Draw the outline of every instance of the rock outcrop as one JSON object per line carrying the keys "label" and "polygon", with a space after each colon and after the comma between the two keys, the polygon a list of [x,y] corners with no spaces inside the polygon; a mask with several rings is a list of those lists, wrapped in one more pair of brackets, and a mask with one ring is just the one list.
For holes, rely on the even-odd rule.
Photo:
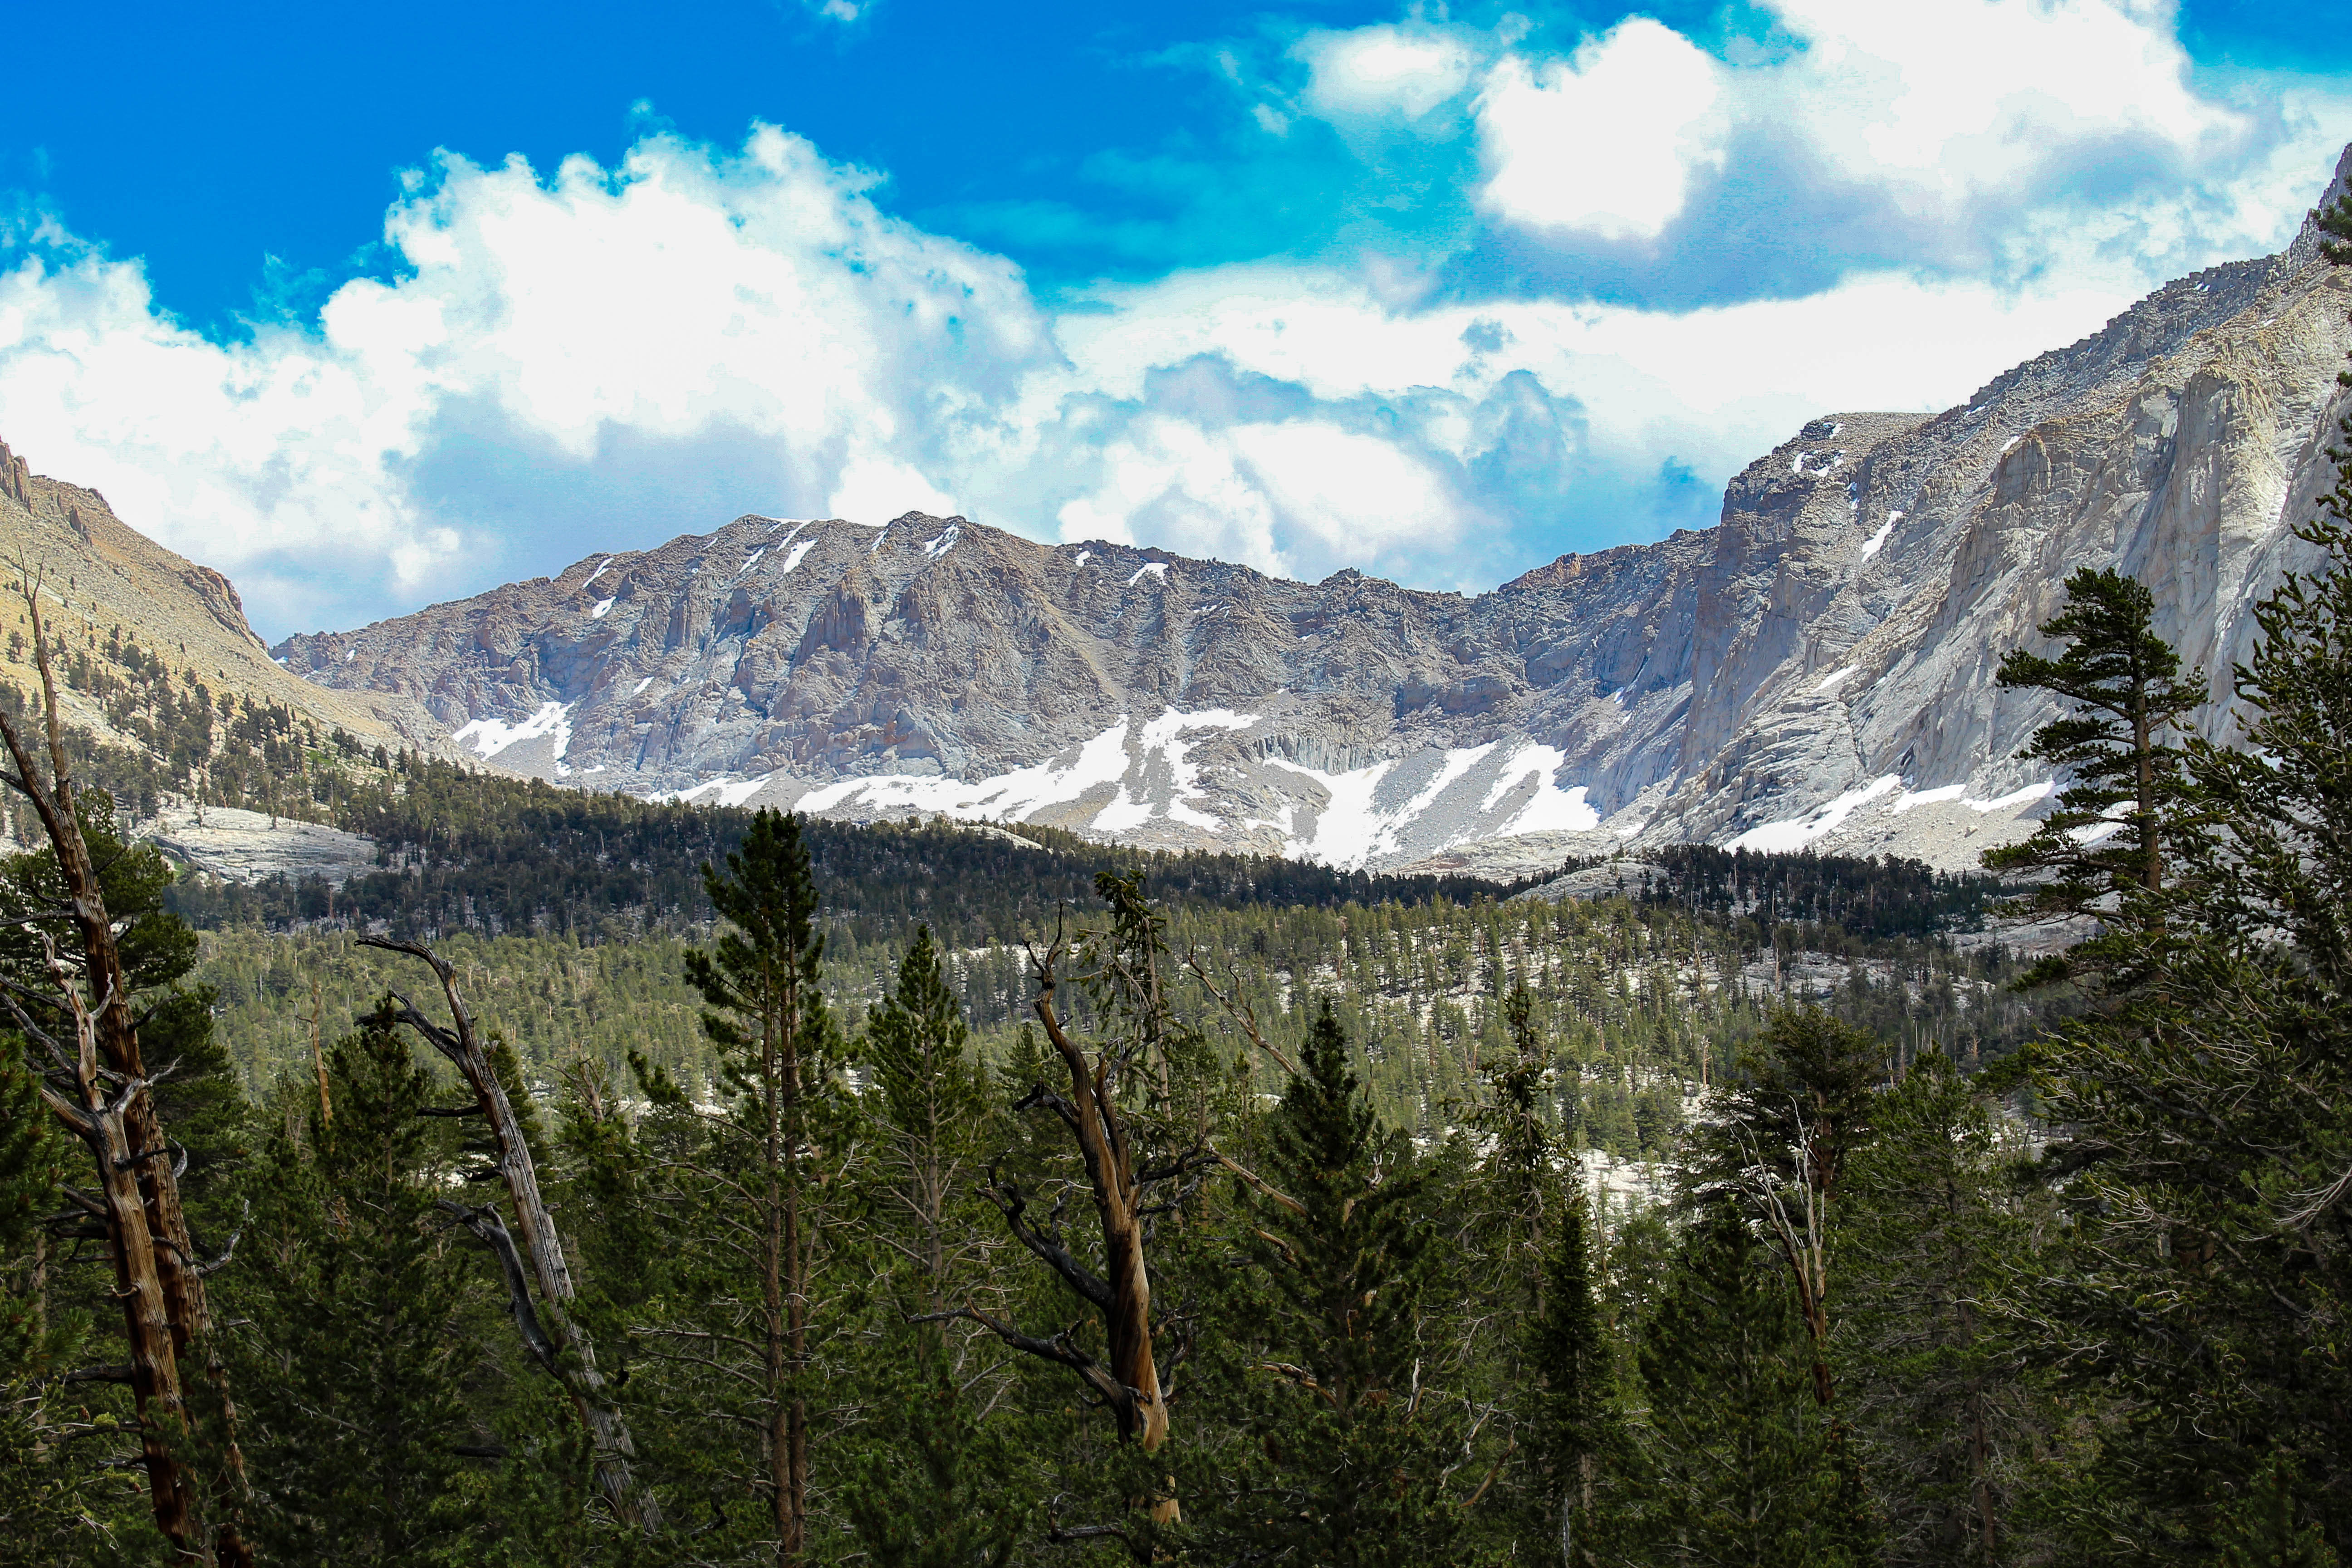
{"label": "rock outcrop", "polygon": [[2210,673],[2218,700],[2251,635],[2247,608],[2303,549],[2289,531],[2330,473],[2352,275],[2326,264],[2309,228],[2284,255],[2202,271],[2149,295],[2090,338],[2013,369],[1942,415],[1836,414],[1812,422],[1731,481],[1717,528],[1553,563],[1477,597],[1414,591],[1346,571],[1313,585],[1127,544],[1041,544],[962,519],[908,514],[884,527],[751,517],[649,552],[589,556],[566,571],[357,630],[289,638],[276,654],[318,687],[407,699],[433,713],[475,756],[582,785],[784,805],[849,817],[928,814],[1055,824],[1153,846],[1210,845],[1385,867],[1437,862],[1507,874],[1622,844],[1672,840],[1897,850],[1955,866],[2031,826],[2053,783],[2013,756],[2051,706],[1992,684],[2002,650],[2033,643],[2074,566],[2118,564],[2157,590],[2166,634]]}

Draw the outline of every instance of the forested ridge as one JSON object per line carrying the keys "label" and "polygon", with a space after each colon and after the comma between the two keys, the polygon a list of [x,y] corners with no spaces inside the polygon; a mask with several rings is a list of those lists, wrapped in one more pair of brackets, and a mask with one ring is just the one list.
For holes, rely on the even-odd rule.
{"label": "forested ridge", "polygon": [[[2064,781],[2046,823],[1961,879],[1897,864],[1681,852],[1621,862],[1583,902],[916,825],[868,829],[562,795],[401,756],[305,759],[309,810],[371,832],[385,863],[345,887],[207,888],[126,837],[97,759],[40,732],[58,674],[25,593],[42,692],[0,716],[28,850],[0,865],[0,1000],[13,1031],[0,1063],[0,1552],[37,1563],[1716,1564],[2334,1564],[2352,1537],[2352,1378],[2345,1361],[2352,1230],[2352,454],[2301,535],[2322,564],[2264,598],[2226,730],[2191,727],[2208,685],[2161,640],[2148,587],[2090,567],[1999,680],[2059,700],[2025,752]],[[2001,933],[2031,924],[2074,939],[2018,956]]]}

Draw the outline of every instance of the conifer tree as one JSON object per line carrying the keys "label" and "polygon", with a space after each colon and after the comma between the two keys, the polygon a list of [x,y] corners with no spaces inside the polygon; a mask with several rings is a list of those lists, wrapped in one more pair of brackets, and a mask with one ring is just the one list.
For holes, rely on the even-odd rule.
{"label": "conifer tree", "polygon": [[2226,1514],[2215,1542],[2220,1548],[2217,1568],[2337,1568],[2341,1559],[2323,1536],[2318,1525],[2303,1519],[2294,1465],[2283,1455],[2273,1453],[2255,1474],[2242,1499]]}
{"label": "conifer tree", "polygon": [[1776,1263],[1757,1241],[1742,1204],[1718,1199],[1706,1206],[1691,1228],[1640,1342],[1639,1363],[1649,1407],[1641,1494],[1630,1525],[1633,1561],[1659,1564],[1741,1564],[1745,1568],[1859,1568],[1841,1518],[1842,1480],[1823,1416],[1813,1397],[1804,1331],[1787,1289],[1774,1277]]}
{"label": "conifer tree", "polygon": [[116,1415],[59,1376],[89,1353],[92,1314],[77,1303],[58,1300],[53,1277],[57,1258],[56,1230],[72,1222],[58,1212],[74,1161],[39,1100],[34,1079],[13,1056],[0,1054],[0,1521],[7,1530],[7,1546],[27,1562],[68,1563],[98,1559],[108,1548],[110,1532],[127,1526],[135,1533],[140,1503],[134,1490],[108,1475],[101,1459],[121,1436]]}
{"label": "conifer tree", "polygon": [[1277,1393],[1264,1405],[1262,1446],[1270,1462],[1260,1489],[1236,1502],[1234,1526],[1255,1557],[1358,1568],[1443,1561],[1461,1524],[1461,1500],[1444,1494],[1442,1453],[1452,1435],[1446,1416],[1413,1381],[1423,1352],[1417,1331],[1434,1251],[1426,1218],[1416,1209],[1426,1180],[1406,1139],[1381,1126],[1348,1063],[1348,1042],[1328,998],[1318,1005],[1294,1077],[1267,1122],[1263,1191],[1252,1205],[1251,1252],[1268,1280],[1262,1371]]}
{"label": "conifer tree", "polygon": [[1540,1296],[1543,1249],[1549,1221],[1559,1201],[1553,1163],[1559,1138],[1540,1105],[1549,1061],[1534,1016],[1532,995],[1518,985],[1503,998],[1503,1012],[1509,1040],[1508,1050],[1487,1068],[1493,1096],[1468,1118],[1474,1129],[1490,1142],[1484,1163],[1494,1196],[1493,1221],[1507,1275],[1527,1286],[1526,1309],[1532,1310]]}
{"label": "conifer tree", "polygon": [[810,1549],[811,1321],[822,1216],[812,1198],[822,1148],[815,1132],[835,1052],[834,1028],[820,981],[824,940],[816,929],[818,894],[798,816],[762,810],[721,872],[705,866],[705,887],[714,909],[730,924],[708,952],[688,952],[686,977],[707,1003],[703,1028],[720,1054],[720,1083],[734,1099],[731,1114],[711,1120],[717,1161],[702,1173],[719,1177],[726,1206],[740,1212],[714,1220],[750,1233],[759,1301],[752,1333],[759,1351],[753,1378],[763,1416],[762,1445],[778,1568],[802,1563]]}
{"label": "conifer tree", "polygon": [[1129,1461],[1150,1462],[1152,1472],[1125,1498],[1139,1521],[1078,1526],[1149,1556],[1158,1531],[1182,1520],[1171,1477],[1151,1461],[1169,1439],[1170,1420],[1153,1300],[1150,1236],[1160,1214],[1181,1208],[1186,1187],[1217,1159],[1203,1138],[1214,1092],[1214,1067],[1199,1036],[1173,1013],[1167,989],[1168,950],[1164,918],[1147,901],[1142,873],[1105,871],[1095,879],[1110,920],[1076,943],[1080,992],[1099,1029],[1090,1042],[1065,1011],[1073,945],[1061,931],[1042,955],[1032,950],[1034,1015],[1051,1048],[1050,1068],[1013,1107],[1015,1112],[1048,1110],[1068,1133],[1094,1210],[1096,1242],[1074,1249],[1062,1229],[1060,1203],[1043,1216],[1032,1209],[1032,1189],[1021,1174],[992,1170],[985,1191],[1013,1239],[1093,1310],[1089,1318],[1049,1336],[1025,1332],[1008,1318],[968,1303],[959,1312],[1023,1354],[1067,1369],[1111,1415]]}
{"label": "conifer tree", "polygon": [[2050,1436],[2049,1413],[2028,1377],[2019,1324],[2000,1304],[2052,1261],[2037,1247],[2035,1220],[2047,1215],[2042,1191],[2000,1150],[1981,1080],[1970,1082],[1940,1050],[1920,1056],[1875,1108],[1874,1138],[1849,1163],[1847,1201],[1838,1217],[1848,1370],[1844,1405],[1871,1464],[1870,1475],[1888,1518],[1889,1561],[1896,1563],[1995,1563],[2011,1560],[2022,1537],[2014,1517],[2030,1452]]}
{"label": "conifer tree", "polygon": [[495,1538],[524,1524],[511,1516],[511,1490],[492,1508],[489,1466],[464,1455],[522,1454],[541,1446],[541,1434],[494,1421],[464,1391],[508,1359],[499,1321],[504,1296],[487,1257],[463,1238],[438,1205],[453,1164],[446,1123],[423,1115],[433,1100],[428,1076],[413,1059],[397,1016],[386,1008],[330,1050],[327,1062],[333,1121],[316,1114],[309,1082],[289,1081],[246,1189],[253,1213],[227,1297],[241,1321],[234,1342],[247,1395],[250,1458],[262,1485],[252,1521],[257,1547],[270,1563],[433,1564],[477,1563]]}
{"label": "conifer tree", "polygon": [[864,1383],[874,1421],[841,1483],[839,1507],[865,1558],[886,1568],[995,1568],[1010,1563],[1034,1524],[1036,1500],[1021,1424],[1003,1414],[988,1419],[964,1388],[958,1368],[938,1353],[938,1325],[908,1323],[893,1316],[869,1351],[874,1363]]}
{"label": "conifer tree", "polygon": [[[108,1374],[132,1393],[154,1526],[179,1549],[233,1568],[251,1563],[239,1519],[246,1485],[226,1372],[215,1352],[205,1264],[181,1183],[188,1163],[155,1157],[172,1147],[170,1114],[186,1107],[186,1136],[212,1165],[236,1097],[220,1075],[226,1058],[211,1037],[210,997],[177,986],[194,962],[195,935],[159,904],[173,874],[152,847],[123,846],[113,825],[113,801],[103,790],[77,788],[57,715],[57,697],[46,653],[40,658],[47,766],[37,763],[3,703],[0,731],[12,766],[0,778],[31,802],[49,844],[0,867],[0,991],[29,1057],[44,1108],[86,1148],[95,1182],[65,1189],[71,1204],[98,1225],[113,1272],[100,1289],[118,1305],[129,1364]],[[37,635],[37,586],[28,575],[18,584]],[[213,1427],[198,1466],[189,1467],[195,1426]],[[170,1098],[159,1089],[184,1068],[184,1088]]]}
{"label": "conifer tree", "polygon": [[940,955],[928,925],[919,925],[900,967],[896,989],[866,1018],[863,1051],[879,1093],[876,1100],[877,1158],[888,1173],[878,1233],[908,1267],[922,1312],[946,1312],[957,1266],[974,1244],[970,1227],[950,1226],[951,1212],[963,1209],[986,1129],[987,1100],[976,1065],[968,1057],[970,1033],[961,1004],[940,973]]}
{"label": "conifer tree", "polygon": [[[877,1562],[905,1568],[1003,1563],[1030,1524],[1020,1459],[1004,1421],[982,1421],[979,1404],[1005,1381],[989,1363],[993,1336],[976,1341],[951,1310],[982,1298],[1002,1310],[1001,1295],[989,1266],[997,1239],[979,1220],[973,1176],[994,1119],[988,1087],[970,1051],[970,1031],[928,926],[918,926],[890,994],[868,1015],[860,1043],[872,1082],[863,1102],[873,1155],[859,1174],[871,1194],[867,1230],[877,1243],[882,1283],[859,1376],[863,1404],[876,1415],[841,1487],[841,1510],[863,1549]],[[1032,1031],[1030,1070],[1038,1068]]]}
{"label": "conifer tree", "polygon": [[2263,637],[2250,663],[2234,673],[2242,744],[2189,743],[2187,768],[2203,826],[2160,903],[2163,945],[2126,1006],[2070,1020],[2032,1048],[2035,1089],[2063,1137],[2052,1145],[2053,1174],[2068,1179],[2073,1260],[2035,1307],[2066,1330],[2045,1352],[2077,1398],[2116,1398],[2130,1414],[2102,1431],[2100,1480],[2114,1503],[2098,1530],[2181,1551],[2210,1529],[2201,1499],[2212,1485],[2246,1485],[2273,1453],[2326,1478],[2306,1501],[2328,1544],[2352,1543],[2352,1491],[2334,1460],[2352,1440],[2352,1376],[2331,1359],[2306,1354],[2352,1289],[2352,454],[2338,454],[2337,486],[2299,533],[2319,552],[2320,572],[2291,574],[2253,612]]}
{"label": "conifer tree", "polygon": [[1615,1356],[1604,1328],[1593,1277],[1587,1203],[1581,1191],[1573,1188],[1558,1208],[1545,1260],[1544,1289],[1538,1310],[1528,1324],[1527,1362],[1535,1377],[1528,1429],[1532,1461],[1549,1493],[1541,1523],[1557,1525],[1559,1554],[1568,1566],[1604,1562],[1606,1469],[1621,1454],[1625,1436]]}
{"label": "conifer tree", "polygon": [[1886,1073],[1885,1053],[1873,1036],[1817,1008],[1795,1007],[1780,1010],[1741,1064],[1747,1077],[1727,1095],[1725,1113],[1711,1132],[1711,1176],[1750,1205],[1783,1262],[1795,1306],[1811,1343],[1815,1395],[1824,1409],[1833,1402],[1834,1382],[1830,1363],[1832,1231],[1847,1163],[1872,1138],[1879,1089]]}
{"label": "conifer tree", "polygon": [[[2071,703],[2074,711],[2039,729],[2022,754],[2064,771],[2072,780],[2058,796],[2058,807],[2027,840],[1985,852],[1984,862],[1991,869],[2048,873],[2023,900],[2023,908],[2040,914],[2095,915],[2105,922],[2137,929],[2159,919],[2154,900],[2163,889],[2175,840],[2189,829],[2183,810],[2180,734],[2187,716],[2208,700],[2203,671],[2180,672],[2179,655],[2154,631],[2155,602],[2147,587],[2115,571],[2081,568],[2066,580],[2066,609],[2040,628],[2042,636],[2067,645],[2055,660],[2018,648],[2005,655],[1997,679],[2000,687],[2045,690]],[[2124,952],[2116,943],[2085,944],[2036,967],[2034,984],[2092,967],[2113,968]]]}

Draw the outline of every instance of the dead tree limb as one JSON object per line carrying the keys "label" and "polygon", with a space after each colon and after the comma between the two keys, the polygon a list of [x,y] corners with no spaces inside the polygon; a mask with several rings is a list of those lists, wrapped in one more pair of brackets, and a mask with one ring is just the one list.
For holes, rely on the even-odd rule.
{"label": "dead tree limb", "polygon": [[496,1214],[458,1205],[461,1222],[499,1254],[512,1292],[524,1284],[520,1276],[525,1260],[540,1298],[535,1305],[524,1288],[515,1301],[515,1317],[527,1346],[570,1393],[591,1437],[597,1486],[620,1519],[648,1531],[659,1529],[658,1502],[633,1477],[634,1443],[599,1369],[588,1332],[566,1310],[575,1293],[559,1233],[542,1197],[534,1162],[512,1103],[478,1037],[457,985],[454,967],[424,943],[362,935],[361,944],[420,958],[441,984],[453,1025],[446,1027],[427,1017],[396,991],[397,1016],[455,1066],[475,1096],[478,1111],[489,1124],[496,1151],[495,1174],[506,1184],[521,1237],[520,1256]]}
{"label": "dead tree limb", "polygon": [[1222,989],[1197,950],[1186,952],[1183,962],[1209,994],[1254,1043],[1278,1064],[1292,1079],[1298,1076],[1298,1068],[1287,1055],[1265,1037],[1253,1009],[1243,997],[1239,974],[1233,964],[1227,966],[1227,984]]}

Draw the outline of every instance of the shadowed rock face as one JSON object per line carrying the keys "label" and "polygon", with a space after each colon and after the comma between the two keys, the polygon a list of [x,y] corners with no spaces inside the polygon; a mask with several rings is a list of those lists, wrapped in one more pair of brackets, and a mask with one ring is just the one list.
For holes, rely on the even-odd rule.
{"label": "shadowed rock face", "polygon": [[2087,339],[2005,373],[1962,406],[1933,416],[1851,413],[1817,419],[1731,481],[1718,528],[1552,563],[1478,597],[1411,591],[1349,571],[1311,585],[1124,544],[1041,544],[964,520],[908,514],[882,528],[750,517],[648,552],[589,556],[565,572],[357,630],[289,638],[275,653],[317,684],[411,698],[498,764],[594,786],[789,805],[850,817],[929,813],[1052,823],[1162,847],[1206,845],[1391,867],[1433,860],[1507,874],[1633,840],[1895,849],[1958,866],[2040,814],[2048,781],[2012,758],[2051,706],[1991,684],[2002,651],[2034,642],[2075,566],[2116,564],[2149,582],[2164,607],[2162,629],[2224,689],[2229,665],[2249,652],[2249,604],[2305,557],[2289,531],[2327,478],[2352,281],[2323,262],[2309,229],[2284,257],[2217,268],[2167,286]]}

